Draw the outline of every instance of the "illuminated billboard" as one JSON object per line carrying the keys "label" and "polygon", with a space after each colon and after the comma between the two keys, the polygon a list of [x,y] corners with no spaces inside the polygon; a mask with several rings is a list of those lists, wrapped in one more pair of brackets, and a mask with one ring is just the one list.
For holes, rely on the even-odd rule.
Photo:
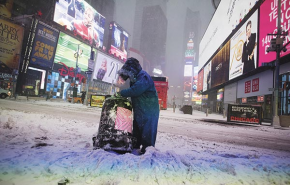
{"label": "illuminated billboard", "polygon": [[214,87],[215,87],[224,83],[227,81],[228,81],[229,75],[229,67],[230,49],[230,42],[227,42],[221,50],[213,57],[212,62],[212,73],[211,71],[212,79],[211,86]]}
{"label": "illuminated billboard", "polygon": [[110,40],[109,43],[108,49],[109,47],[109,53],[123,60],[125,60],[127,59],[128,43],[128,33],[120,26],[115,22],[111,22],[109,26],[110,33],[109,40]]}
{"label": "illuminated billboard", "polygon": [[0,73],[3,73],[12,74],[13,69],[14,69],[18,70],[19,64],[19,60],[21,52],[23,38],[24,28],[20,26],[1,19],[0,20]]}
{"label": "illuminated billboard", "polygon": [[35,34],[34,43],[32,49],[30,63],[29,65],[33,65],[40,66],[47,68],[51,68],[53,64],[54,59],[54,55],[56,48],[59,31],[41,22],[39,22],[37,26],[37,29]]}
{"label": "illuminated billboard", "polygon": [[90,58],[91,48],[91,47],[81,42],[66,34],[62,32],[60,32],[56,50],[54,62],[54,69],[58,68],[59,63],[60,64],[67,67],[68,68],[72,67],[75,68],[77,59],[76,57],[77,55],[77,50],[79,53],[78,62],[78,66],[81,70],[82,71],[87,71],[88,69],[88,59]]}
{"label": "illuminated billboard", "polygon": [[233,79],[243,74],[245,74],[253,70],[257,67],[257,30],[257,20],[258,12],[256,11],[242,26],[235,34],[231,39],[230,42],[231,47],[230,52],[229,76],[229,80]]}
{"label": "illuminated billboard", "polygon": [[199,48],[199,70],[203,67],[226,39],[236,27],[239,24],[252,8],[256,4],[257,0],[246,0],[240,1],[226,0],[222,0],[219,5],[200,43]]}
{"label": "illuminated billboard", "polygon": [[109,83],[113,83],[116,82],[117,76],[117,71],[124,65],[115,59],[104,54],[99,52],[97,56],[97,57],[93,74],[93,79]]}
{"label": "illuminated billboard", "polygon": [[206,91],[210,89],[211,87],[211,80],[212,82],[211,74],[211,70],[212,72],[211,67],[211,61],[204,67],[204,71],[203,86],[203,91]]}
{"label": "illuminated billboard", "polygon": [[13,4],[13,0],[3,0],[1,1],[0,2],[0,16],[3,16],[9,18],[11,17],[11,15]]}
{"label": "illuminated billboard", "polygon": [[199,92],[203,90],[203,83],[204,73],[204,69],[202,69],[198,74],[197,86],[197,90],[195,91]]}
{"label": "illuminated billboard", "polygon": [[[260,20],[259,27],[260,25],[259,32],[259,62],[258,66],[261,66],[263,62],[264,63],[270,62],[276,59],[276,52],[271,52],[267,53],[266,51],[269,46],[270,46],[270,42],[273,37],[275,37],[271,35],[269,36],[266,34],[276,34],[277,32],[277,21],[278,17],[277,8],[277,1],[275,0],[265,0],[263,4],[260,7]],[[284,0],[281,4],[281,26],[283,31],[289,31],[289,25],[290,19],[289,12],[290,4],[290,0]],[[281,52],[280,55],[282,57],[289,54],[290,52],[290,45],[286,45],[287,51],[285,52]],[[284,41],[284,45],[290,41],[290,37],[288,35]]]}
{"label": "illuminated billboard", "polygon": [[105,25],[105,17],[100,14],[92,7],[88,3],[83,0],[72,0],[68,1],[62,0],[58,0],[60,1],[56,1],[54,15],[54,21],[59,24],[66,27],[66,29],[73,31],[76,36],[80,36],[83,39],[89,42],[91,46],[98,47],[103,47],[103,41]]}

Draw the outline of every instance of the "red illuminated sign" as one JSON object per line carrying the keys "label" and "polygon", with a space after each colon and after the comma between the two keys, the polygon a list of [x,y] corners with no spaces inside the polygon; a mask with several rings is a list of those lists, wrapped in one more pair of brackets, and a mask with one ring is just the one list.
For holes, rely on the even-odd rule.
{"label": "red illuminated sign", "polygon": [[242,103],[247,103],[247,98],[242,98]]}
{"label": "red illuminated sign", "polygon": [[250,81],[246,81],[245,84],[245,93],[250,93],[251,91],[251,81],[249,80]]}
{"label": "red illuminated sign", "polygon": [[252,92],[258,92],[259,90],[259,78],[255,78],[257,79],[253,79],[252,82]]}
{"label": "red illuminated sign", "polygon": [[[60,69],[58,69],[60,76],[66,76],[75,77],[75,73],[74,70],[76,70],[72,67],[69,67],[64,64],[65,63],[59,62],[58,63],[64,66]],[[77,79],[78,77],[81,82],[82,82],[82,80],[86,77],[81,74],[79,72],[76,76]]]}
{"label": "red illuminated sign", "polygon": [[264,96],[257,96],[257,102],[264,102]]}

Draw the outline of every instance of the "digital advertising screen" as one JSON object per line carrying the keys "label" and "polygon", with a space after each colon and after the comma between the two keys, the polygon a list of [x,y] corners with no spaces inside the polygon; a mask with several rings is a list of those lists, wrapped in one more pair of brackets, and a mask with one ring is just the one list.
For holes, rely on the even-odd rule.
{"label": "digital advertising screen", "polygon": [[81,70],[82,71],[87,71],[88,67],[88,59],[90,58],[91,48],[91,47],[81,42],[66,34],[62,32],[60,32],[56,50],[54,61],[54,69],[56,68],[56,64],[60,64],[69,68],[72,67],[72,68],[76,68],[77,54],[77,50],[79,54],[78,61],[78,66]]}
{"label": "digital advertising screen", "polygon": [[66,27],[66,29],[73,31],[76,36],[80,36],[83,39],[89,42],[91,46],[98,47],[103,47],[103,41],[105,25],[105,17],[100,14],[84,0],[57,0],[55,6],[54,17],[53,21],[61,25]]}
{"label": "digital advertising screen", "polygon": [[211,73],[212,69],[211,68],[212,64],[211,66],[211,61],[204,67],[204,71],[203,84],[203,91],[206,91],[210,89],[211,87],[211,80],[212,82]]}
{"label": "digital advertising screen", "polygon": [[196,91],[198,92],[203,91],[203,83],[204,73],[204,69],[202,69],[198,74],[197,86],[197,90]]}
{"label": "digital advertising screen", "polygon": [[230,42],[230,52],[229,75],[229,80],[233,79],[239,76],[247,73],[253,70],[257,67],[257,39],[258,41],[257,30],[258,32],[257,25],[258,11],[256,11],[242,26],[235,34],[231,39]]}
{"label": "digital advertising screen", "polygon": [[112,41],[108,43],[110,44],[109,49],[109,53],[110,53],[122,59],[127,59],[128,47],[128,33],[120,26],[116,23],[115,22],[111,22],[109,26],[110,32],[110,38],[108,38]]}
{"label": "digital advertising screen", "polygon": [[31,54],[30,64],[28,65],[32,65],[41,66],[45,68],[52,68],[53,63],[54,59],[54,56],[56,48],[59,31],[48,26],[41,22],[39,22],[37,26],[36,32],[35,35],[34,42]]}
{"label": "digital advertising screen", "polygon": [[[259,26],[260,24],[259,35],[259,62],[258,66],[262,66],[262,63],[267,63],[272,61],[276,59],[276,52],[271,52],[267,53],[266,51],[270,44],[271,39],[277,37],[273,35],[266,35],[269,34],[276,34],[277,32],[277,23],[278,15],[277,11],[278,7],[277,0],[265,0],[263,4],[260,7],[260,21]],[[281,26],[283,31],[289,31],[289,25],[290,19],[289,12],[290,4],[290,0],[282,0],[281,3]],[[287,51],[285,52],[281,51],[280,56],[282,57],[289,54],[290,52],[290,45],[286,45]],[[284,45],[290,41],[290,36],[288,35],[284,41],[283,45]]]}
{"label": "digital advertising screen", "polygon": [[222,0],[219,4],[217,9],[200,43],[199,48],[199,69],[201,69],[208,61],[217,50],[220,46],[236,27],[244,18],[258,1],[256,0]]}
{"label": "digital advertising screen", "polygon": [[212,60],[212,73],[211,71],[212,77],[212,87],[214,87],[222,84],[228,81],[229,75],[229,68],[230,50],[230,42],[227,42],[221,50],[216,54]]}
{"label": "digital advertising screen", "polygon": [[1,19],[0,20],[0,73],[3,73],[12,74],[13,69],[18,70],[19,64],[19,60],[21,52],[23,39],[24,29],[20,26]]}
{"label": "digital advertising screen", "polygon": [[93,79],[109,83],[113,83],[116,82],[117,78],[117,71],[124,65],[115,59],[104,54],[99,52],[97,56],[97,57],[93,74]]}

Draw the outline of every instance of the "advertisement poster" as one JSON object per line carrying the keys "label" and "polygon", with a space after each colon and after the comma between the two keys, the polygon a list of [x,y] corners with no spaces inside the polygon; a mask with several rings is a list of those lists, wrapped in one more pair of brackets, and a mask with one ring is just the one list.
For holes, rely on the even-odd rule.
{"label": "advertisement poster", "polygon": [[202,69],[198,74],[197,86],[197,90],[196,91],[198,92],[203,91],[203,85],[204,73],[204,69]]}
{"label": "advertisement poster", "polygon": [[262,114],[262,107],[260,106],[244,105],[240,105],[228,104],[228,108],[227,121],[230,122],[239,122],[255,124],[261,124]]}
{"label": "advertisement poster", "polygon": [[79,51],[78,63],[78,67],[83,71],[87,71],[88,69],[88,60],[90,57],[91,47],[85,44],[62,32],[60,32],[55,55],[54,63],[58,64],[60,62],[69,68],[71,67],[75,68],[76,66],[77,55],[77,51]]}
{"label": "advertisement poster", "polygon": [[90,102],[90,106],[93,107],[102,107],[103,105],[104,100],[105,102],[105,96],[103,95],[91,95]]}
{"label": "advertisement poster", "polygon": [[110,25],[109,29],[111,30],[111,38],[110,47],[109,45],[110,50],[109,52],[117,57],[121,58],[122,59],[127,59],[128,43],[128,33],[124,30],[119,25],[114,22],[111,22]]}
{"label": "advertisement poster", "polygon": [[117,72],[123,65],[115,59],[112,58],[104,54],[99,52],[97,56],[97,60],[96,61],[94,70],[93,75],[93,79],[98,80],[109,83],[113,83],[116,82],[117,78]]}
{"label": "advertisement poster", "polygon": [[230,40],[230,53],[229,76],[229,80],[233,79],[239,76],[247,73],[253,70],[257,67],[257,32],[257,18],[258,12],[256,11],[243,25]]}
{"label": "advertisement poster", "polygon": [[212,73],[211,71],[212,77],[212,84],[211,82],[212,87],[215,87],[228,81],[229,75],[229,68],[230,50],[230,42],[227,42],[221,50],[216,54],[212,60]]}
{"label": "advertisement poster", "polygon": [[13,69],[14,69],[18,70],[19,64],[19,60],[21,52],[23,38],[23,34],[24,30],[23,27],[14,24],[4,20],[0,19],[0,64],[1,68],[0,69],[0,73],[5,73],[12,74]]}
{"label": "advertisement poster", "polygon": [[191,77],[193,74],[193,65],[184,65],[184,77]]}
{"label": "advertisement poster", "polygon": [[13,5],[13,0],[6,0],[4,1],[0,1],[0,15],[5,17],[10,18],[11,16],[12,9]]}
{"label": "advertisement poster", "polygon": [[37,31],[36,29],[34,44],[32,49],[31,56],[30,65],[34,65],[41,66],[47,68],[52,68],[54,58],[54,54],[56,49],[57,41],[59,33],[57,30],[47,26],[43,23],[39,22],[37,26]]}
{"label": "advertisement poster", "polygon": [[99,47],[103,47],[103,41],[105,25],[105,17],[100,14],[84,0],[72,0],[68,1],[64,0],[56,1],[54,15],[54,21],[59,24],[66,27],[66,29],[73,31],[76,36],[79,36],[90,43],[90,46]]}
{"label": "advertisement poster", "polygon": [[219,4],[217,9],[200,43],[199,52],[199,69],[203,67],[212,56],[226,39],[238,25],[247,15],[249,12],[258,1],[259,0],[222,0]]}
{"label": "advertisement poster", "polygon": [[204,71],[203,84],[203,91],[206,91],[210,89],[211,87],[211,80],[212,82],[211,73],[211,68],[212,64],[211,66],[211,61],[204,67]]}
{"label": "advertisement poster", "polygon": [[[266,51],[269,46],[270,46],[270,42],[272,38],[276,37],[272,35],[268,36],[267,34],[276,34],[277,32],[277,26],[278,12],[277,14],[278,5],[277,0],[265,0],[263,4],[261,5],[260,10],[260,20],[259,39],[260,37],[259,44],[259,66],[262,66],[262,63],[267,63],[272,61],[276,59],[276,52],[271,52],[267,53]],[[289,31],[289,26],[290,18],[289,14],[290,4],[290,0],[282,0],[281,3],[281,27],[283,31]],[[286,45],[287,51],[285,52],[281,51],[280,56],[282,57],[290,53],[290,45]],[[283,44],[284,45],[290,41],[290,37],[288,36],[287,36]]]}

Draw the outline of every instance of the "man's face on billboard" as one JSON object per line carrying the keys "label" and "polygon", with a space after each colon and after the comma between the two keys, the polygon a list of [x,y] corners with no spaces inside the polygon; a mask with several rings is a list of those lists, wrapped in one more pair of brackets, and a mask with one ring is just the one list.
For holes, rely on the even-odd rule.
{"label": "man's face on billboard", "polygon": [[94,17],[93,13],[94,14],[92,10],[89,8],[85,10],[84,15],[84,20],[83,21],[86,26],[89,25],[91,26],[93,23]]}
{"label": "man's face on billboard", "polygon": [[246,29],[246,33],[247,39],[250,37],[251,33],[251,24],[247,25]]}

